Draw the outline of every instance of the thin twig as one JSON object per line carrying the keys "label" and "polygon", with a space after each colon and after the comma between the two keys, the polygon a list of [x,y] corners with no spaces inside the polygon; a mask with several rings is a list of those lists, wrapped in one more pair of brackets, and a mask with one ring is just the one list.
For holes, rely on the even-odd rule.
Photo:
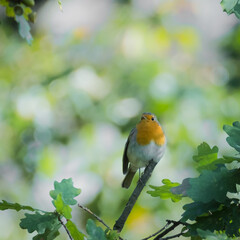
{"label": "thin twig", "polygon": [[[79,207],[85,211],[93,216],[101,223],[107,228],[110,230],[112,230],[104,221],[89,209],[88,208],[83,206],[79,204],[78,203],[78,207]],[[119,235],[119,239],[122,240],[124,240],[120,237]]]}
{"label": "thin twig", "polygon": [[66,231],[68,235],[70,240],[74,240],[73,239],[71,236],[71,235],[69,231],[63,222],[60,217],[60,216],[59,214],[58,219],[59,221]]}
{"label": "thin twig", "polygon": [[166,219],[167,223],[172,224],[170,223],[175,224],[181,225],[180,224],[185,226],[189,225],[187,223],[183,222],[180,221],[182,220],[175,221],[177,220],[167,220]]}
{"label": "thin twig", "polygon": [[154,238],[154,240],[162,240],[164,236],[173,230],[178,226],[181,224],[186,225],[182,223],[183,222],[177,221],[168,220],[166,221],[170,224],[174,224],[168,228],[164,231]]}
{"label": "thin twig", "polygon": [[151,238],[155,236],[163,231],[168,227],[170,223],[168,221],[167,224],[161,229],[149,236],[141,240],[146,240]]}
{"label": "thin twig", "polygon": [[121,232],[128,217],[132,210],[132,209],[136,202],[139,196],[147,182],[151,175],[157,163],[152,160],[151,160],[145,169],[143,174],[139,180],[137,185],[129,199],[121,215],[114,225],[113,229],[119,231],[117,232]]}
{"label": "thin twig", "polygon": [[161,238],[160,240],[167,240],[179,237],[183,235],[185,233],[182,232],[180,233],[179,233],[175,235],[170,236],[165,238]]}
{"label": "thin twig", "polygon": [[84,210],[95,217],[99,222],[100,222],[106,227],[111,230],[112,230],[104,221],[89,209],[88,208],[83,206],[79,204],[78,203],[78,207],[82,208]]}

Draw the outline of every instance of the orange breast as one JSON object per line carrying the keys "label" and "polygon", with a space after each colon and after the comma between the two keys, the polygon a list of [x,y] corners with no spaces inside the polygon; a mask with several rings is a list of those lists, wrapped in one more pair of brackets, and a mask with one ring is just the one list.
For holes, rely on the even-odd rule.
{"label": "orange breast", "polygon": [[162,130],[161,126],[159,126],[157,122],[153,121],[142,121],[136,126],[137,130],[137,136],[136,136],[138,144],[143,145],[147,145],[152,141],[150,140],[154,140],[155,143],[160,146],[164,144],[165,142],[165,136]]}

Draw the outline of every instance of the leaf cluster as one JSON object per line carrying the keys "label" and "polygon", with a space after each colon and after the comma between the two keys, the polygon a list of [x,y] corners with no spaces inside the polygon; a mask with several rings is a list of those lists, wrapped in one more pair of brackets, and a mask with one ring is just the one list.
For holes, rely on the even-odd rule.
{"label": "leaf cluster", "polygon": [[[31,30],[30,23],[34,23],[35,22],[37,13],[33,10],[34,4],[35,6],[35,1],[33,0],[0,0],[0,6],[1,4],[4,8],[5,6],[6,16],[7,16],[14,19],[18,24],[18,27],[19,35],[29,43],[27,44],[31,44],[33,40],[33,38],[30,31]],[[61,0],[58,0],[59,7],[62,12],[62,4]]]}
{"label": "leaf cluster", "polygon": [[238,0],[223,0],[221,1],[221,5],[223,9],[223,11],[224,11],[229,15],[233,13],[234,13],[236,17],[240,19],[240,1]]}
{"label": "leaf cluster", "polygon": [[[11,18],[15,18],[13,19],[18,23],[20,36],[25,39],[29,43],[27,44],[31,44],[33,40],[33,38],[30,32],[31,28],[29,23],[34,23],[37,15],[35,11],[33,11],[33,8],[35,4],[35,0],[0,0],[0,5],[2,5],[6,10],[6,15]],[[224,11],[229,15],[233,13],[235,14],[237,18],[240,18],[240,0],[222,0],[221,5]],[[62,12],[62,2],[61,0],[57,0],[60,9]]]}
{"label": "leaf cluster", "polygon": [[18,28],[20,36],[25,39],[28,43],[30,45],[33,39],[32,36],[30,32],[31,28],[29,23],[33,23],[35,22],[36,14],[37,13],[33,11],[34,4],[35,6],[35,1],[33,0],[0,0],[0,6],[1,4],[4,8],[5,6],[6,14],[7,16],[14,19],[18,24]]}
{"label": "leaf cluster", "polygon": [[[240,219],[239,221],[240,209],[239,198],[240,170],[238,167],[234,168],[230,168],[227,164],[234,162],[240,162],[240,158],[233,156],[224,156],[219,159],[218,154],[219,150],[217,146],[211,147],[205,142],[198,146],[198,153],[193,158],[200,176],[193,178],[187,178],[182,181],[183,184],[173,183],[169,180],[163,180],[164,185],[159,187],[151,186],[154,190],[148,192],[151,196],[163,198],[164,199],[169,198],[175,202],[180,200],[183,198],[189,198],[192,202],[183,206],[184,211],[180,221],[183,222],[188,231],[184,236],[190,236],[194,239],[218,239],[226,239],[240,237]],[[240,122],[234,122],[232,126],[225,125],[222,129],[228,134],[227,141],[231,147],[232,147],[240,153]]]}
{"label": "leaf cluster", "polygon": [[[21,219],[19,224],[22,229],[26,229],[30,233],[36,232],[37,233],[33,238],[33,240],[52,240],[56,238],[59,234],[59,229],[63,226],[66,230],[70,238],[76,240],[83,240],[87,238],[89,240],[115,240],[119,239],[119,234],[115,231],[108,229],[104,230],[100,227],[96,226],[93,220],[89,219],[86,225],[86,230],[89,236],[86,236],[80,231],[72,220],[72,210],[71,206],[78,204],[75,198],[81,193],[81,190],[73,186],[73,182],[71,178],[67,179],[64,179],[60,182],[54,181],[54,190],[51,190],[49,194],[53,200],[52,201],[55,208],[55,212],[48,212],[37,209],[30,206],[22,205],[18,203],[10,203],[4,200],[0,203],[0,210],[17,210],[15,211],[26,210],[34,213],[25,213],[25,217]],[[66,223],[64,225],[63,219],[65,218]]]}

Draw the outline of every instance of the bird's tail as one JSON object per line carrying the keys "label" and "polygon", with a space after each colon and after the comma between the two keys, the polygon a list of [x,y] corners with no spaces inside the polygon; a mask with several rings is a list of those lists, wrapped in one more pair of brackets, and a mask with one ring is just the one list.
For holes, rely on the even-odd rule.
{"label": "bird's tail", "polygon": [[122,183],[122,187],[125,188],[129,188],[129,186],[130,186],[134,176],[136,172],[137,171],[132,171],[130,168]]}

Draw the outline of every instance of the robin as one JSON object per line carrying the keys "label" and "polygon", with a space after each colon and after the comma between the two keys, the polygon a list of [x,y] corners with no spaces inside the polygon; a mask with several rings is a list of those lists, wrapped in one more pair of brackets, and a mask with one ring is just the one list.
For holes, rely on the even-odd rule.
{"label": "robin", "polygon": [[162,157],[164,153],[166,146],[166,139],[162,128],[155,115],[151,113],[143,113],[140,121],[136,126],[136,127],[132,129],[125,145],[123,157],[123,174],[127,174],[126,175],[122,183],[122,188],[129,188],[130,185],[137,170],[143,167],[146,167],[150,160],[158,162]]}

